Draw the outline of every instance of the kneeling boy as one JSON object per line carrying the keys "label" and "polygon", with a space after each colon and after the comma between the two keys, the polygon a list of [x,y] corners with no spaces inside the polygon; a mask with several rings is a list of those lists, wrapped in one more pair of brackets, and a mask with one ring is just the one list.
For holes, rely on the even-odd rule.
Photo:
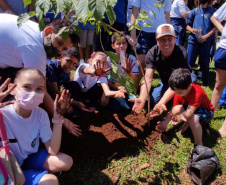
{"label": "kneeling boy", "polygon": [[170,112],[167,116],[164,121],[158,123],[156,127],[157,131],[165,131],[169,122],[174,125],[177,125],[181,121],[185,121],[185,124],[181,127],[184,132],[189,125],[191,129],[195,140],[195,145],[203,145],[202,140],[202,129],[201,125],[205,122],[210,122],[210,120],[213,116],[214,109],[207,95],[203,89],[199,85],[191,84],[191,75],[188,69],[179,68],[179,69],[174,70],[169,79],[169,86],[175,93],[174,98],[173,107]]}

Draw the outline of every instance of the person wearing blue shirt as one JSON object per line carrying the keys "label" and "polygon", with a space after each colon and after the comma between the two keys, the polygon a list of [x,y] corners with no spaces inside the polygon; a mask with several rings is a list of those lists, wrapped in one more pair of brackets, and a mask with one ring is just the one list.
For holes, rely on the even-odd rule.
{"label": "person wearing blue shirt", "polygon": [[208,6],[208,0],[199,0],[200,6],[192,10],[188,17],[187,22],[187,30],[191,32],[188,39],[188,50],[187,48],[188,56],[188,63],[192,68],[194,65],[197,57],[199,54],[199,58],[202,71],[203,75],[202,79],[203,81],[203,86],[207,87],[209,84],[209,72],[210,52],[210,48],[211,36],[215,33],[216,29],[212,23],[210,19],[212,15],[216,10],[215,8]]}
{"label": "person wearing blue shirt", "polygon": [[[119,31],[123,31],[126,29],[127,15],[127,10],[128,0],[118,0],[116,4],[113,9],[115,13],[116,17],[116,20],[113,25],[110,25],[114,28]],[[105,51],[113,51],[113,49],[111,47],[111,36],[106,32],[102,29],[102,30],[100,33],[96,34],[94,34],[93,43],[93,47],[94,51],[103,51],[103,49],[104,48]],[[104,16],[105,18],[101,20],[108,24],[110,24],[107,16],[105,12]],[[94,33],[96,33],[96,28],[94,25]],[[102,46],[101,44],[102,41]],[[101,47],[103,46],[103,48]]]}
{"label": "person wearing blue shirt", "polygon": [[56,94],[60,94],[60,87],[65,84],[70,82],[70,71],[74,69],[77,64],[78,66],[79,55],[78,51],[73,47],[71,47],[71,48],[63,53],[60,60],[56,59],[57,60],[47,60],[46,72],[47,86],[47,90],[53,99],[55,98]]}

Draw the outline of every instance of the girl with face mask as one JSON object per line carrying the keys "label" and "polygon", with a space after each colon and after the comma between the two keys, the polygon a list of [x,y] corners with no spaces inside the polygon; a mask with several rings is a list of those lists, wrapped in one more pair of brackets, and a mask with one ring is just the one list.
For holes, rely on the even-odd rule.
{"label": "girl with face mask", "polygon": [[[14,81],[16,88],[10,93],[15,96],[15,102],[2,108],[3,118],[6,126],[6,130],[8,138],[13,141],[9,146],[16,158],[23,171],[25,178],[25,184],[29,185],[34,184],[38,184],[45,181],[52,185],[58,183],[56,176],[52,175],[52,173],[69,170],[74,162],[71,157],[65,154],[59,152],[61,140],[62,125],[64,121],[61,115],[57,113],[56,107],[58,107],[59,97],[57,96],[54,106],[54,115],[52,120],[53,128],[51,131],[49,118],[46,112],[37,106],[43,102],[44,95],[46,91],[46,82],[45,78],[39,70],[35,68],[23,68],[18,72]],[[46,149],[39,150],[39,138],[44,144]],[[9,88],[13,86],[13,84],[9,84]],[[63,95],[68,94],[64,92]],[[64,99],[66,97],[60,96]]]}

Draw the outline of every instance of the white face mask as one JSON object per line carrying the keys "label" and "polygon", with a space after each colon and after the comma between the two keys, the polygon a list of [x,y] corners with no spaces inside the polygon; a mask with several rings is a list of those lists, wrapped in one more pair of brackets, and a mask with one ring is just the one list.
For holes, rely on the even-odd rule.
{"label": "white face mask", "polygon": [[28,92],[23,92],[16,89],[17,93],[18,93],[18,97],[16,99],[17,104],[26,110],[32,110],[36,108],[36,107],[43,102],[44,94],[44,93]]}

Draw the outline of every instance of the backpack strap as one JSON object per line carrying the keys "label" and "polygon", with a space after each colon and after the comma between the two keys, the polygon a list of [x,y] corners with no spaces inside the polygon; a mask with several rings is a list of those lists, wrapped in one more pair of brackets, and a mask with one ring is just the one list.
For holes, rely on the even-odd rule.
{"label": "backpack strap", "polygon": [[7,137],[5,126],[5,123],[4,123],[2,111],[0,109],[0,130],[1,140],[4,147],[6,151],[7,156],[10,156],[11,155],[9,149],[9,141]]}

